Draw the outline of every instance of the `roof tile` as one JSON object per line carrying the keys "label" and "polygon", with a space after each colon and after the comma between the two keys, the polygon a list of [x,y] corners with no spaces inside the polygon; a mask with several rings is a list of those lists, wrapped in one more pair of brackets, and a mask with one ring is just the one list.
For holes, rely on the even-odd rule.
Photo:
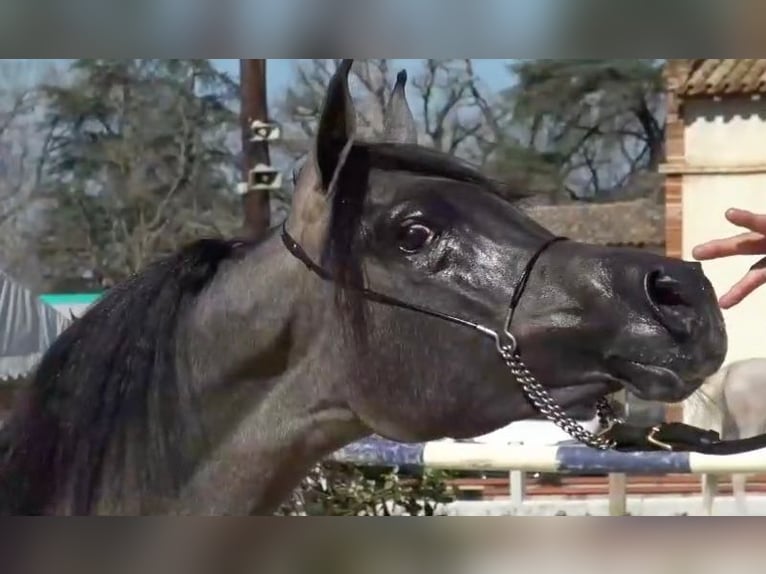
{"label": "roof tile", "polygon": [[540,205],[529,207],[526,211],[532,218],[555,234],[566,236],[578,241],[606,245],[645,246],[662,246],[665,242],[665,217],[664,204],[652,198],[643,198],[638,200],[603,203],[589,203],[579,202],[555,205]]}
{"label": "roof tile", "polygon": [[687,71],[687,75],[679,79],[677,93],[682,96],[701,96],[762,94],[766,92],[766,59],[697,59],[688,61],[692,64],[685,68],[679,68]]}

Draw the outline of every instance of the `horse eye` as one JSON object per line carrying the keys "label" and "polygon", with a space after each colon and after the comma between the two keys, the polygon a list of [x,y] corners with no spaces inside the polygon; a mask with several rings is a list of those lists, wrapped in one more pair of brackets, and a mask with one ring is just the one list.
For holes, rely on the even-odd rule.
{"label": "horse eye", "polygon": [[398,238],[399,249],[406,253],[414,253],[422,249],[431,243],[435,237],[435,233],[427,226],[419,222],[411,222],[404,225],[400,230]]}

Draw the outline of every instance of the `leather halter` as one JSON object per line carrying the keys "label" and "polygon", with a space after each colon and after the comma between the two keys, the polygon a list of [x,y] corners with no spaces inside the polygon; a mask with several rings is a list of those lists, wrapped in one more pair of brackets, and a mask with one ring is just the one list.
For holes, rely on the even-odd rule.
{"label": "leather halter", "polygon": [[[528,261],[514,289],[502,329],[497,330],[473,321],[394,298],[363,287],[348,286],[358,291],[368,300],[421,313],[472,329],[494,340],[499,353],[521,384],[525,394],[539,411],[580,441],[602,449],[637,450],[694,451],[709,454],[722,455],[739,453],[766,448],[766,433],[744,439],[722,441],[717,432],[679,423],[663,423],[650,427],[640,427],[628,424],[614,416],[605,399],[600,399],[597,411],[605,430],[598,435],[592,435],[566,416],[524,366],[518,354],[517,341],[510,330],[512,320],[532,271],[540,256],[554,243],[569,239],[561,236],[554,236],[543,243]],[[334,282],[333,276],[319,265],[315,263],[302,247],[287,231],[286,222],[282,224],[281,238],[288,251],[306,265],[308,269],[324,280]]]}
{"label": "leather halter", "polygon": [[[366,299],[388,305],[417,312],[441,319],[455,324],[471,328],[494,340],[498,349],[510,347],[513,352],[517,346],[517,341],[510,331],[511,322],[534,266],[544,251],[554,243],[569,239],[561,236],[554,236],[543,243],[532,256],[527,263],[514,289],[507,311],[502,330],[497,330],[470,320],[415,304],[406,302],[390,296],[362,287],[353,286],[352,288],[360,292]],[[290,253],[302,262],[313,272],[321,278],[327,281],[334,281],[332,275],[319,265],[315,263],[298,242],[288,232],[283,222],[281,236],[284,244]]]}

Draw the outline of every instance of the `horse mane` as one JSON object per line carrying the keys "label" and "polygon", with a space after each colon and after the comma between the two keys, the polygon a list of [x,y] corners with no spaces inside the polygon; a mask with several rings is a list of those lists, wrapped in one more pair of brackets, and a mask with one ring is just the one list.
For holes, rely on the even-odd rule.
{"label": "horse mane", "polygon": [[204,447],[205,435],[195,411],[195,396],[176,373],[176,328],[182,311],[214,277],[221,263],[243,251],[244,242],[203,238],[160,260],[108,291],[102,299],[66,329],[48,349],[0,437],[0,514],[41,514],[58,500],[67,500],[67,509],[77,514],[90,514],[99,497],[106,468],[117,470],[115,479],[108,478],[107,488],[121,486],[116,480],[127,480],[140,491],[177,489],[195,461],[192,453]]}
{"label": "horse mane", "polygon": [[408,144],[385,142],[356,143],[356,147],[368,150],[371,167],[388,171],[403,171],[421,175],[432,176],[477,185],[507,201],[519,200],[529,196],[529,193],[520,189],[518,184],[499,180],[490,177],[479,170],[472,164],[460,158],[437,149],[415,144]]}

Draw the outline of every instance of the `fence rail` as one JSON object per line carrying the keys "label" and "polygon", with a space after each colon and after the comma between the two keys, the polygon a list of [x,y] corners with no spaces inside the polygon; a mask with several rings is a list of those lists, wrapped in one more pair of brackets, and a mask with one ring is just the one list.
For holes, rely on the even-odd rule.
{"label": "fence rail", "polygon": [[444,469],[497,471],[510,470],[530,472],[577,473],[615,473],[653,475],[676,473],[699,474],[717,474],[766,472],[766,449],[730,455],[708,455],[691,452],[631,452],[603,451],[576,444],[565,444],[550,446],[516,445],[497,445],[441,441],[409,444],[399,443],[377,438],[370,438],[349,445],[333,454],[331,459],[361,465],[398,466],[414,466]]}
{"label": "fence rail", "polygon": [[[577,476],[559,475],[560,481],[554,483],[538,478],[527,479],[522,497],[527,500],[531,501],[549,497],[573,497],[579,499],[583,497],[608,497],[611,484],[605,476]],[[627,477],[624,489],[626,496],[684,496],[691,497],[700,495],[700,481],[698,476],[690,474],[632,475]],[[489,502],[506,500],[514,494],[510,476],[502,477],[451,478],[445,479],[445,483],[456,491],[460,497]],[[746,486],[746,494],[766,495],[766,474],[760,473],[749,476]],[[718,486],[717,495],[733,496],[734,488],[732,478],[722,476]],[[403,477],[402,484],[416,484],[416,479]]]}

